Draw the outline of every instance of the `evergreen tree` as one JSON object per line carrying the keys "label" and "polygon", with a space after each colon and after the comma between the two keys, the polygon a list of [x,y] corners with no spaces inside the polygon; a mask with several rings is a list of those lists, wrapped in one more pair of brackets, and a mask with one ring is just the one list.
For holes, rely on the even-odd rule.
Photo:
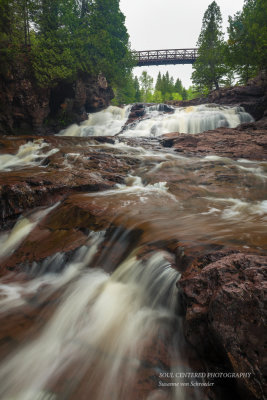
{"label": "evergreen tree", "polygon": [[32,40],[32,61],[36,78],[41,86],[51,86],[55,85],[61,80],[71,80],[76,78],[80,67],[79,58],[76,52],[76,48],[81,44],[77,40],[77,31],[79,26],[78,15],[75,0],[41,0],[40,7],[35,12],[34,16],[38,30]]}
{"label": "evergreen tree", "polygon": [[194,72],[193,72],[192,77],[193,83],[203,92],[207,87],[210,91],[214,88],[218,89],[226,70],[224,63],[224,45],[222,29],[222,18],[219,6],[217,4],[214,0],[208,7],[203,17],[201,33],[200,33],[197,44],[198,48],[198,57],[196,61],[193,65]]}
{"label": "evergreen tree", "polygon": [[175,92],[180,93],[178,94],[182,94],[183,87],[182,84],[181,80],[178,78],[177,79],[174,86],[175,90]]}
{"label": "evergreen tree", "polygon": [[229,17],[229,25],[228,29],[229,37],[227,49],[227,60],[229,67],[233,69],[240,77],[240,83],[246,83],[248,79],[255,75],[262,70],[266,70],[267,60],[267,0],[246,0],[242,11],[237,13],[234,17]]}
{"label": "evergreen tree", "polygon": [[126,75],[134,64],[129,50],[129,36],[125,24],[125,17],[120,10],[119,5],[119,0],[90,0],[89,4],[90,6],[89,25],[92,42],[92,47],[91,56],[93,60],[93,64],[97,66],[98,72],[100,71],[106,76],[109,81],[114,82],[121,85]]}
{"label": "evergreen tree", "polygon": [[128,34],[124,24],[125,18],[119,8],[119,0],[16,0],[0,0],[0,37],[1,71],[7,70],[13,61],[12,54],[22,59],[21,54],[27,50],[28,54],[27,61],[31,63],[37,82],[42,86],[52,86],[63,80],[72,80],[82,73],[97,76],[101,71],[115,86],[123,83],[132,69],[133,63],[128,44]]}
{"label": "evergreen tree", "polygon": [[137,76],[135,76],[134,81],[135,96],[134,101],[136,102],[140,102],[141,100],[141,95],[139,82]]}
{"label": "evergreen tree", "polygon": [[156,83],[155,88],[156,91],[161,91],[162,80],[161,73],[160,71],[158,74]]}

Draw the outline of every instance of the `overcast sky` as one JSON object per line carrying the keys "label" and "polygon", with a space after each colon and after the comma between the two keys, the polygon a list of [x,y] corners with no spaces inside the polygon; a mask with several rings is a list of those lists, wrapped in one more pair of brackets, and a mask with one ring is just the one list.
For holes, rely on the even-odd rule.
{"label": "overcast sky", "polygon": [[[120,7],[126,18],[126,26],[130,36],[131,48],[134,50],[147,50],[185,48],[195,47],[201,28],[203,15],[212,0],[120,0]],[[133,70],[134,74],[139,76],[143,70],[147,70],[150,75],[156,80],[158,72],[164,73],[168,70],[175,79],[179,77],[182,81],[183,85],[188,88],[191,83],[190,79],[192,71],[192,65],[170,65],[164,66],[137,67]],[[232,16],[243,8],[244,0],[217,0],[217,3],[220,7],[223,19],[223,26],[225,33],[228,23],[228,15]]]}

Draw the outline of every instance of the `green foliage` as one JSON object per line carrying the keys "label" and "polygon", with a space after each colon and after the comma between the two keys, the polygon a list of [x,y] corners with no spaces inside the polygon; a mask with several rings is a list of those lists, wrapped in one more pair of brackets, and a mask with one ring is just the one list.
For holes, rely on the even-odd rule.
{"label": "green foliage", "polygon": [[176,93],[172,93],[172,100],[180,101],[184,99],[183,98],[181,94],[177,92]]}
{"label": "green foliage", "polygon": [[163,99],[162,94],[160,90],[155,90],[153,96],[153,102],[156,103],[162,103]]}
{"label": "green foliage", "polygon": [[[156,83],[155,88],[154,96],[159,97],[158,93],[162,94],[161,95],[161,101],[174,100],[182,100],[187,98],[187,93],[186,89],[182,86],[182,81],[178,78],[174,84],[174,78],[169,76],[169,72],[167,70],[166,74],[161,75],[161,73],[159,72]],[[158,102],[155,98],[154,98],[154,102]],[[156,94],[157,91],[157,96]]]}
{"label": "green foliage", "polygon": [[115,97],[112,101],[112,104],[118,106],[125,104],[130,104],[141,101],[140,100],[140,96],[141,96],[140,92],[139,83],[137,77],[133,78],[132,72],[126,76],[123,86],[116,86],[114,87]]}
{"label": "green foliage", "polygon": [[150,102],[152,101],[151,98],[153,86],[153,79],[152,77],[148,75],[147,71],[143,71],[141,77],[140,76],[141,90],[141,100],[144,102]]}
{"label": "green foliage", "polygon": [[135,76],[134,81],[135,94],[135,98],[134,101],[136,102],[140,102],[141,100],[141,94],[139,82],[137,76]]}
{"label": "green foliage", "polygon": [[201,97],[203,94],[206,95],[208,94],[208,89],[206,89],[206,92],[202,93],[198,91],[198,89],[194,86],[190,86],[187,91],[187,100],[190,100]]}
{"label": "green foliage", "polygon": [[193,71],[192,78],[193,82],[201,93],[205,92],[207,87],[210,91],[214,88],[218,89],[226,70],[225,64],[224,45],[222,29],[222,18],[219,6],[214,0],[209,6],[204,15],[202,23],[202,28],[198,40],[197,45],[199,48],[197,61],[193,65],[194,73]]}
{"label": "green foliage", "polygon": [[118,86],[122,85],[130,72],[134,63],[129,49],[128,34],[125,25],[125,18],[119,8],[119,0],[16,0],[0,0],[0,52],[5,65],[9,65],[12,61],[8,55],[12,53],[19,57],[25,52],[25,44],[29,55],[35,76],[39,85],[44,87],[56,85],[61,80],[71,80],[81,73],[86,73],[92,75],[104,74],[108,80]]}
{"label": "green foliage", "polygon": [[248,79],[254,76],[261,70],[266,70],[267,62],[267,0],[246,0],[242,11],[235,14],[234,17],[229,17],[229,25],[228,30],[229,38],[226,50],[227,65],[239,75],[241,83],[246,83]]}

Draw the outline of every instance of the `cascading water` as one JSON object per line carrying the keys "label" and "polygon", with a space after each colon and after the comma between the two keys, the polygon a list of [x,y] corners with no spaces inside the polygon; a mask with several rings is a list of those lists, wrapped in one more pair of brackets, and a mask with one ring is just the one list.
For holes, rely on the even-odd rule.
{"label": "cascading water", "polygon": [[14,169],[18,169],[22,168],[26,166],[36,166],[40,165],[45,159],[58,151],[58,149],[53,149],[45,153],[43,151],[48,145],[42,139],[38,140],[31,141],[25,144],[20,146],[19,150],[16,155],[8,154],[4,155],[0,155],[0,171],[10,171]]}
{"label": "cascading water", "polygon": [[122,127],[126,122],[130,111],[131,106],[121,108],[113,106],[109,106],[108,108],[102,111],[93,114],[89,114],[89,118],[80,125],[74,124],[59,133],[59,135],[66,136],[112,136],[119,132]]}
{"label": "cascading water", "polygon": [[[144,119],[137,124],[130,125],[120,134],[123,136],[132,137],[159,136],[165,133],[175,132],[195,134],[221,127],[225,127],[234,128],[241,123],[246,122],[252,122],[253,118],[240,106],[233,107],[223,106],[212,104],[173,109],[173,113],[169,114],[163,114],[167,107],[171,110],[167,105],[161,105],[150,106],[146,108],[146,115]],[[105,110],[94,114],[89,114],[89,119],[80,125],[73,125],[65,130],[61,131],[59,135],[68,136],[112,136],[120,133],[121,129],[126,122],[130,111],[130,105],[122,109],[114,106],[111,106]]]}
{"label": "cascading water", "polygon": [[[72,126],[61,132],[60,136],[92,136],[120,134],[113,143],[96,143],[93,139],[86,144],[93,149],[90,157],[105,155],[117,160],[127,159],[132,168],[123,182],[99,192],[77,193],[51,207],[36,210],[19,218],[13,229],[0,235],[0,260],[6,263],[20,251],[24,256],[19,265],[23,273],[4,276],[0,279],[0,331],[0,353],[3,358],[0,368],[0,400],[140,400],[207,400],[206,394],[181,376],[192,369],[187,345],[182,334],[178,285],[180,274],[176,268],[177,261],[185,249],[193,253],[197,249],[230,247],[239,250],[264,251],[263,235],[266,231],[267,206],[265,196],[267,173],[267,163],[262,161],[234,160],[218,156],[186,157],[153,144],[153,138],[164,133],[176,131],[194,133],[220,126],[233,126],[253,119],[241,109],[210,105],[174,110],[173,114],[163,114],[162,106],[147,109],[145,119],[121,131],[130,109],[111,108],[92,115],[80,126]],[[66,230],[78,236],[70,251],[53,253],[33,262],[26,259],[30,247],[37,254],[49,236],[61,241]],[[77,151],[70,152],[65,142],[63,168],[74,169],[84,142],[77,144]],[[27,168],[35,159],[20,164],[20,168]],[[132,140],[137,136],[147,137],[144,141]],[[81,246],[77,244],[82,237],[86,239]],[[35,168],[42,168],[39,162]]]}

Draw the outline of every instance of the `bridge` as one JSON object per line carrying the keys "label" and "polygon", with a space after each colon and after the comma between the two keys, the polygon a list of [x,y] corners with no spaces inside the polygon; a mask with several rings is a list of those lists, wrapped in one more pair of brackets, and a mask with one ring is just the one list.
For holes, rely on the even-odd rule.
{"label": "bridge", "polygon": [[186,49],[182,49],[160,50],[133,51],[132,54],[137,62],[137,66],[165,65],[168,64],[192,64],[196,61],[198,49],[196,48],[188,48]]}

